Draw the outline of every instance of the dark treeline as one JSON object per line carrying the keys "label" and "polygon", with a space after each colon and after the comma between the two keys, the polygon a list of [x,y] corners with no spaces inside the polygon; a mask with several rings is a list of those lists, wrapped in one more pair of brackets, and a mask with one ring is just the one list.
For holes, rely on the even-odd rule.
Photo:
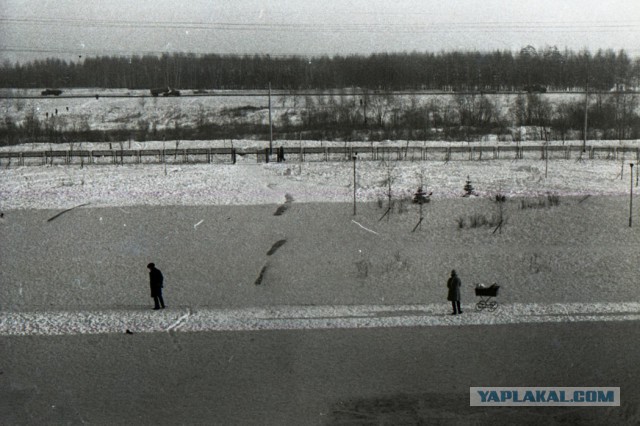
{"label": "dark treeline", "polygon": [[564,90],[583,89],[588,84],[592,90],[610,90],[615,87],[637,87],[640,83],[640,59],[632,59],[623,51],[599,50],[595,53],[586,50],[577,52],[549,47],[539,50],[528,46],[515,53],[508,51],[479,52],[399,53],[306,58],[298,56],[287,57],[177,54],[157,56],[107,57],[87,58],[77,63],[55,59],[39,60],[23,64],[4,63],[0,69],[0,86],[13,88],[70,87],[90,87],[144,89],[167,86],[179,89],[265,89],[270,81],[273,88],[292,90],[358,87],[373,89],[401,90],[521,90],[528,86],[538,85],[550,90]]}

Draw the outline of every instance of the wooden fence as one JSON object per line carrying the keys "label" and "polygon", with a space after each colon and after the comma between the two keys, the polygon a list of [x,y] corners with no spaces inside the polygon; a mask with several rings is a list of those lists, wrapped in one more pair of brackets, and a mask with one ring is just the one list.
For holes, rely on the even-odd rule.
{"label": "wooden fence", "polygon": [[[286,162],[321,161],[338,161],[351,160],[355,155],[359,160],[382,161],[463,161],[545,159],[599,159],[640,161],[640,147],[620,146],[587,146],[584,150],[582,145],[550,146],[487,146],[428,146],[386,147],[364,146],[322,147],[288,147],[280,148]],[[202,148],[184,148],[186,149],[97,150],[4,151],[0,151],[0,165],[8,166],[15,165],[78,164],[113,164],[222,163],[235,164],[238,157],[255,158],[256,162],[275,162],[280,160],[277,148],[270,153],[268,149]]]}

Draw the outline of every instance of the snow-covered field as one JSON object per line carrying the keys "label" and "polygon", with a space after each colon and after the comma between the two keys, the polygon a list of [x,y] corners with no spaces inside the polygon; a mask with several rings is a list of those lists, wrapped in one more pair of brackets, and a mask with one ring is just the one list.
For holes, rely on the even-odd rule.
{"label": "snow-covered field", "polygon": [[[0,309],[108,309],[129,304],[130,290],[145,280],[144,269],[140,275],[138,266],[154,259],[167,268],[171,279],[184,283],[193,293],[178,296],[181,306],[255,306],[282,304],[437,303],[441,298],[440,292],[423,298],[421,285],[436,292],[457,256],[467,256],[456,244],[462,244],[471,254],[472,263],[459,265],[471,279],[525,282],[533,286],[510,286],[510,300],[525,303],[570,301],[576,297],[585,302],[626,300],[621,296],[601,296],[609,271],[615,271],[620,294],[633,301],[627,245],[638,241],[636,228],[628,229],[629,162],[638,160],[631,154],[624,154],[616,160],[536,160],[387,162],[358,160],[356,164],[355,195],[359,214],[353,216],[354,179],[352,161],[257,163],[255,157],[238,156],[238,164],[159,164],[18,166],[4,162],[0,166],[0,235],[5,255],[0,256]],[[31,114],[59,129],[121,130],[146,125],[161,129],[238,120],[268,124],[267,96],[248,96],[243,92],[227,92],[222,96],[148,97],[148,91],[88,88],[67,90],[61,97],[41,97],[38,90],[6,90],[0,93],[0,110],[19,125]],[[158,149],[234,147],[241,150],[268,146],[268,141],[244,140],[198,141],[129,141],[111,143],[35,144],[0,147],[1,151],[50,150]],[[488,229],[458,230],[456,222],[472,214],[495,214],[494,195],[506,194],[508,218],[502,237]],[[351,97],[307,96],[273,92],[272,101],[276,126],[285,113],[294,115],[309,102],[320,104],[353,102]],[[265,286],[275,292],[265,298],[252,283],[265,262],[264,253],[278,238],[297,248],[282,265],[272,261]],[[411,233],[420,211],[407,201],[421,184],[432,194],[432,202],[425,207],[425,221],[417,233]],[[549,195],[560,196],[560,207],[521,210],[518,206],[524,200],[542,200]],[[404,211],[379,222],[385,210],[390,179],[392,198],[405,200]],[[208,289],[206,274],[189,270],[190,262],[225,278],[221,291]],[[275,146],[295,147],[344,146],[344,142],[276,140]],[[451,97],[401,95],[393,102],[417,105],[445,101]],[[232,272],[219,270],[203,260],[208,252],[236,267]],[[111,295],[101,287],[115,268],[121,297]],[[638,141],[588,141],[589,146],[638,147]],[[445,142],[375,142],[376,147],[441,145]],[[491,138],[483,142],[446,142],[451,146],[486,145],[514,145]],[[575,253],[603,256],[603,246],[619,256],[576,260]],[[511,104],[514,95],[498,95],[494,99],[505,112]],[[551,103],[573,99],[580,94],[547,94]],[[467,178],[473,184],[476,196],[462,199]],[[89,295],[92,290],[102,294],[106,305],[95,304]],[[291,207],[283,216],[274,219],[272,212],[280,205]],[[494,260],[485,252],[499,240],[501,246]],[[531,262],[543,262],[542,272],[530,276]],[[314,281],[325,282],[328,288],[324,294],[312,286]],[[520,251],[519,264],[510,263],[510,254]],[[363,266],[370,266],[367,277],[357,277]],[[77,207],[50,222],[45,221],[62,211]],[[226,227],[217,222],[223,217],[234,224]],[[23,267],[37,257],[39,267]],[[420,256],[425,246],[429,249],[429,260]],[[578,292],[583,281],[592,291]],[[373,146],[364,142],[351,142],[352,146]],[[566,141],[565,145],[581,145],[581,141]],[[175,262],[185,265],[172,272]],[[521,128],[522,135],[536,129]],[[499,258],[505,265],[491,266]],[[520,145],[540,145],[536,140]],[[82,235],[81,242],[68,237]],[[273,289],[275,276],[281,283]],[[595,237],[602,231],[608,238]],[[557,287],[560,280],[569,287]],[[184,249],[194,245],[200,250]]]}
{"label": "snow-covered field", "polygon": [[[234,205],[279,204],[288,193],[298,202],[349,202],[353,200],[353,162],[276,163],[258,164],[253,160],[240,158],[241,164],[151,165],[130,165],[9,167],[0,171],[0,210],[19,209],[66,208],[88,203],[93,207],[144,205]],[[356,165],[356,197],[358,202],[376,201],[387,196],[389,175],[392,180],[392,195],[396,198],[409,197],[422,183],[437,198],[459,197],[465,193],[463,189],[468,176],[479,196],[491,196],[501,193],[510,197],[544,195],[551,193],[562,195],[623,195],[629,192],[629,161],[591,160],[552,160],[546,166],[544,161],[526,160],[504,161],[398,162],[359,161]]]}
{"label": "snow-covered field", "polygon": [[[119,309],[147,303],[145,264],[153,260],[167,273],[169,298],[171,306],[207,308],[297,305],[392,304],[441,303],[444,298],[441,288],[451,268],[461,271],[466,287],[464,303],[474,302],[473,282],[498,282],[505,286],[505,303],[592,303],[636,300],[634,247],[640,245],[638,227],[628,228],[629,162],[605,160],[549,160],[546,179],[543,161],[508,161],[392,162],[359,161],[356,165],[357,215],[353,215],[353,162],[286,163],[219,165],[131,165],[11,167],[0,170],[0,237],[7,250],[0,260],[2,285],[0,304],[3,310]],[[459,221],[475,215],[495,216],[498,205],[492,200],[497,193],[506,195],[505,224],[500,234],[490,227],[460,229]],[[407,200],[422,182],[433,193],[431,203],[424,205],[424,223],[413,233],[419,217],[419,207]],[[392,198],[405,200],[404,207],[381,220],[386,208],[389,175],[392,179]],[[521,202],[540,203],[550,194],[559,197],[559,206],[522,209]],[[264,254],[279,239],[287,242],[274,256]],[[477,195],[462,198],[468,175]],[[254,283],[264,267],[267,271],[261,286]],[[273,216],[280,205],[285,207],[282,216]],[[640,203],[634,203],[635,217]]]}
{"label": "snow-covered field", "polygon": [[[485,312],[474,315],[450,316],[442,314],[442,306],[438,304],[402,305],[290,306],[263,308],[225,309],[188,309],[163,311],[152,315],[140,310],[122,309],[88,313],[80,311],[72,312],[13,312],[0,316],[0,335],[20,336],[29,335],[37,336],[120,333],[127,330],[139,333],[182,331],[183,332],[224,331],[293,330],[346,329],[440,326],[525,324],[603,321],[640,321],[640,302],[628,303],[611,303],[523,304],[517,303],[498,308],[495,313]],[[473,304],[468,303],[461,306],[470,314],[475,310]]]}
{"label": "snow-covered field", "polygon": [[[63,130],[78,130],[84,127],[96,130],[140,129],[140,122],[159,131],[177,126],[194,127],[198,123],[226,124],[240,120],[255,124],[269,124],[268,91],[210,91],[206,96],[150,97],[148,90],[85,88],[81,89],[65,89],[63,96],[40,97],[40,90],[28,89],[6,89],[0,92],[0,110],[17,124],[23,123],[30,114],[42,122],[48,121],[50,125]],[[362,95],[357,89],[354,96],[348,90],[346,96],[341,96],[336,90],[335,95],[318,95],[313,92],[304,92],[311,95],[299,95],[294,92],[272,91],[272,117],[276,125],[280,125],[286,114],[288,122],[294,124],[301,121],[300,111],[307,107],[328,108],[346,107],[357,110]],[[417,94],[402,94],[389,98],[375,96],[370,99],[369,115],[380,114],[388,120],[394,110],[401,106],[421,107],[428,104],[443,105],[454,102],[456,93],[449,95]],[[517,95],[502,94],[490,96],[502,114],[507,115]],[[575,93],[550,93],[543,95],[553,104],[580,99],[582,95]],[[184,90],[183,95],[194,95],[192,90]]]}
{"label": "snow-covered field", "polygon": [[[457,391],[448,420],[459,424],[458,407],[467,404],[468,384],[540,385],[584,384],[621,386],[624,407],[606,418],[633,425],[638,418],[637,387],[632,384],[633,334],[624,332],[640,319],[640,298],[637,290],[640,202],[633,198],[634,227],[629,227],[629,160],[561,160],[545,161],[529,160],[394,162],[360,161],[356,162],[356,215],[353,210],[353,162],[259,163],[247,160],[237,164],[14,166],[0,168],[0,340],[8,345],[4,362],[7,401],[17,407],[27,399],[25,419],[47,421],[55,407],[73,407],[61,419],[103,419],[122,408],[122,395],[135,406],[127,418],[138,418],[145,395],[178,393],[193,405],[192,394],[207,396],[196,405],[211,408],[210,400],[226,400],[237,382],[270,394],[284,376],[293,394],[286,404],[299,405],[299,393],[309,387],[298,369],[303,338],[320,339],[304,368],[320,371],[323,385],[345,375],[355,383],[371,383],[371,393],[392,394],[391,375],[404,384],[406,375],[419,375],[416,386],[397,386],[403,393],[435,389],[423,405],[435,404],[430,396]],[[378,369],[393,372],[380,379],[378,372],[347,353],[353,365],[344,370],[344,359],[334,356],[341,346],[312,333],[322,330],[326,333],[353,332],[354,346],[366,353],[368,340],[380,343]],[[146,263],[153,261],[164,272],[166,311],[151,311]],[[476,311],[475,283],[501,284],[496,312]],[[503,227],[460,228],[459,220],[479,215],[493,218],[500,209],[493,196],[505,193]],[[462,316],[449,316],[446,281],[452,268],[462,277]],[[424,221],[413,233],[420,216],[420,207],[405,200],[423,183],[433,193],[431,202],[423,206]],[[405,199],[404,206],[385,216],[389,176],[394,199]],[[249,350],[249,358],[221,382],[221,375]],[[531,341],[543,322],[558,328]],[[462,198],[468,175],[478,195]],[[598,362],[588,365],[576,354],[583,350]],[[382,330],[400,338],[396,342],[377,338]],[[264,358],[264,381],[252,367]],[[211,382],[225,397],[209,399]],[[452,379],[450,369],[467,367],[464,373]],[[545,205],[548,195],[558,196],[558,205]],[[285,333],[286,345],[274,339],[274,333]],[[108,369],[95,368],[95,359],[103,359]],[[604,333],[609,340],[594,339],[594,330]],[[362,397],[363,391],[346,386],[354,396]],[[201,347],[191,345],[194,338],[205,338]],[[177,384],[166,385],[160,370]],[[307,397],[322,402],[321,391]],[[247,346],[229,349],[241,339]],[[49,395],[64,395],[60,403]],[[283,358],[269,358],[271,350]]]}

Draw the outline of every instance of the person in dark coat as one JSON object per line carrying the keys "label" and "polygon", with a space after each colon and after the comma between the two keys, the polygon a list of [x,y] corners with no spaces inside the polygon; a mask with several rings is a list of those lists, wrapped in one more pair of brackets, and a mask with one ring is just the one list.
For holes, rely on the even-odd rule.
{"label": "person in dark coat", "polygon": [[165,309],[165,306],[162,294],[163,282],[163,275],[160,270],[156,268],[154,263],[150,263],[146,266],[149,270],[151,296],[154,300],[155,307],[152,309],[157,310],[161,308]]}
{"label": "person in dark coat", "polygon": [[451,301],[452,305],[453,311],[450,315],[462,314],[463,312],[460,306],[460,294],[461,280],[457,275],[455,270],[451,270],[451,275],[447,283],[448,291],[448,295],[447,300]]}

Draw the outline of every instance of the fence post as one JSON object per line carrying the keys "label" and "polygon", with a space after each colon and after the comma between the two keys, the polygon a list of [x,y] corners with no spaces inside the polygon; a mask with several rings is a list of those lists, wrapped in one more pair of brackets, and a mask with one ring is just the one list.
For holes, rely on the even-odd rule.
{"label": "fence post", "polygon": [[236,164],[236,149],[234,148],[232,148],[231,153],[232,159],[232,163],[235,164]]}

